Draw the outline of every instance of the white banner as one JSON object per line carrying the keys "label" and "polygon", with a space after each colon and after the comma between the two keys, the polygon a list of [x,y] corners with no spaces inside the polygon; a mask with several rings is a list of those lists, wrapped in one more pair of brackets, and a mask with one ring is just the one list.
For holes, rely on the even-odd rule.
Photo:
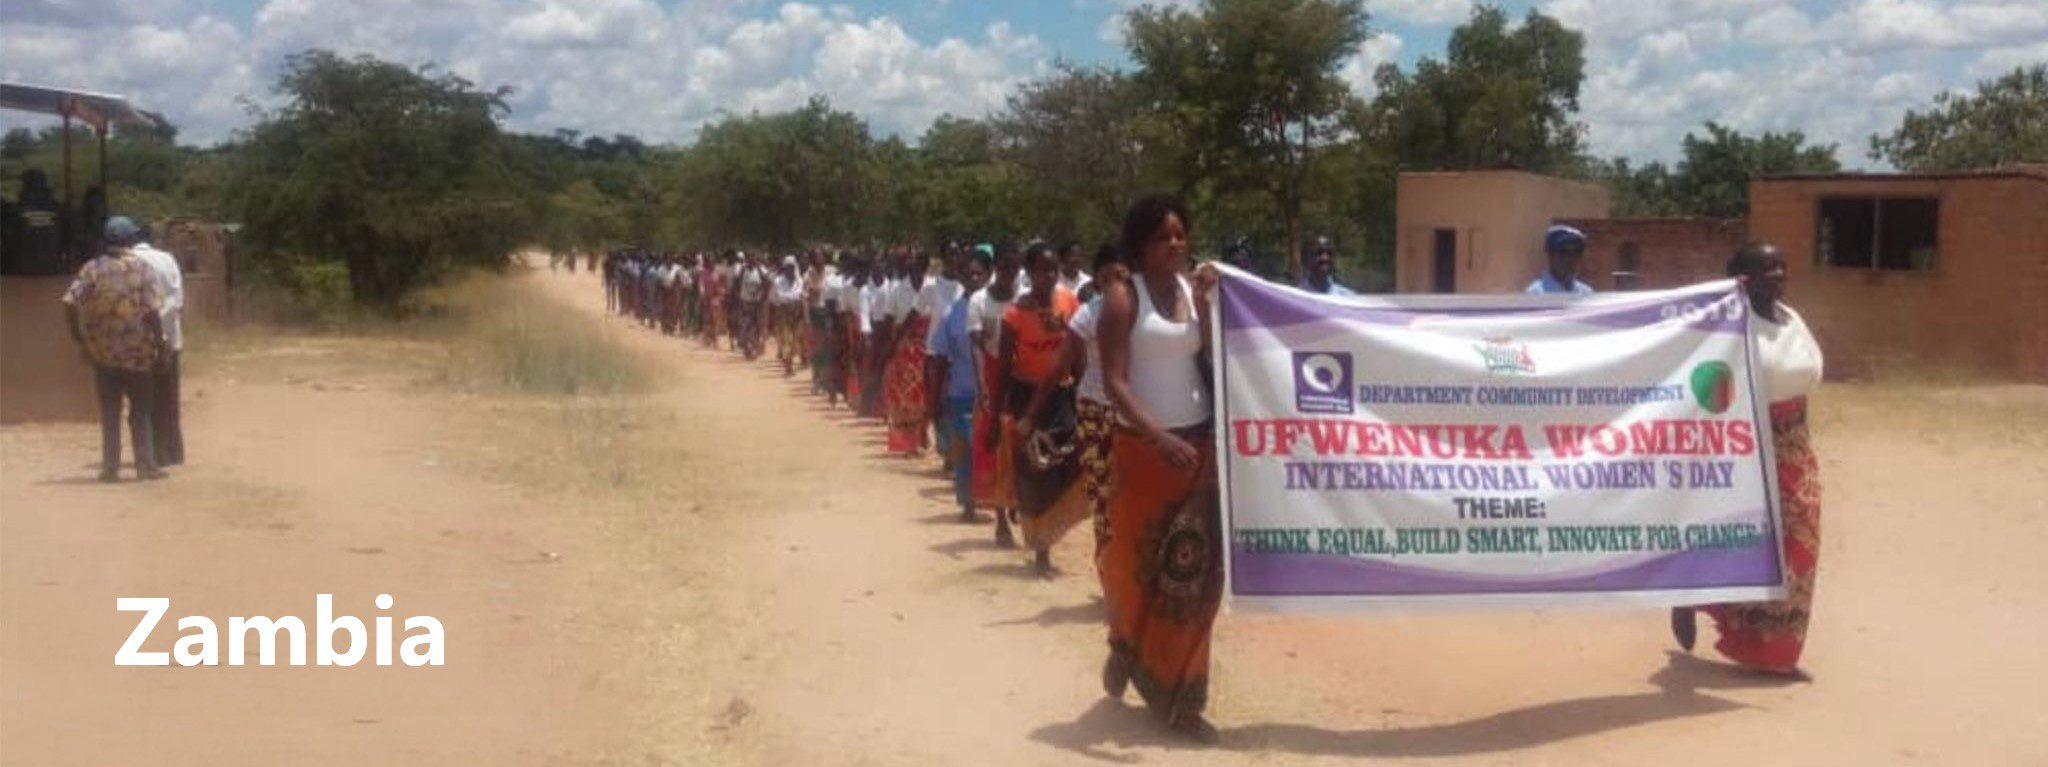
{"label": "white banner", "polygon": [[1328,297],[1281,286],[1226,268],[1216,298],[1218,444],[1227,536],[1228,593],[1240,607],[1325,609],[1417,604],[1697,603],[1777,598],[1783,594],[1776,489],[1767,404],[1758,399],[1746,301],[1735,281],[1721,281],[1676,290],[1573,297],[1516,295]]}

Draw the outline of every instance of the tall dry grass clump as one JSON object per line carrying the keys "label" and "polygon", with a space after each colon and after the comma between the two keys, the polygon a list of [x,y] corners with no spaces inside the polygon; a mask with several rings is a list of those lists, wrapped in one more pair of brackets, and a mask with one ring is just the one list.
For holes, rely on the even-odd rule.
{"label": "tall dry grass clump", "polygon": [[625,394],[643,390],[648,380],[647,370],[629,352],[607,336],[606,328],[516,279],[495,275],[479,275],[436,292],[431,301],[438,309],[427,325],[446,335],[449,346],[448,381],[460,389],[484,392],[510,392],[564,396]]}

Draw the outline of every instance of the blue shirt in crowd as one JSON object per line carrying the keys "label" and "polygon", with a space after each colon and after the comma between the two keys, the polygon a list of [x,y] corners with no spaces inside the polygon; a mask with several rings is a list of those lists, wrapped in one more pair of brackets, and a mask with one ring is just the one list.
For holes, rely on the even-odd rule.
{"label": "blue shirt in crowd", "polygon": [[1575,278],[1572,285],[1568,287],[1555,279],[1554,275],[1546,271],[1536,280],[1531,283],[1524,291],[1528,294],[1556,294],[1589,295],[1594,294],[1595,290],[1589,285]]}
{"label": "blue shirt in crowd", "polygon": [[977,391],[977,352],[970,335],[968,298],[962,297],[953,303],[929,338],[928,353],[946,359],[948,363],[942,396],[948,399],[973,398]]}

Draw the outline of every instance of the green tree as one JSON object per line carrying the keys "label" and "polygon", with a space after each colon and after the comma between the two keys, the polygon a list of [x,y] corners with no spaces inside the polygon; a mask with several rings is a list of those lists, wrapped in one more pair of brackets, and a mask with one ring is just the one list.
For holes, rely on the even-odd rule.
{"label": "green tree", "polygon": [[1892,134],[1871,136],[1869,156],[1911,172],[1975,169],[2024,162],[2048,162],[2048,63],[2019,68],[1996,79],[1980,82],[1975,95],[1937,94],[1933,108],[1925,112],[1910,110]]}
{"label": "green tree", "polygon": [[1062,64],[1054,75],[1025,84],[1010,99],[997,124],[1008,139],[1008,158],[1016,167],[1026,205],[1043,215],[1047,232],[1066,238],[1100,238],[1114,231],[1127,205],[1141,192],[1148,176],[1148,146],[1147,135],[1158,130],[1140,103],[1138,90],[1130,76],[1110,69]]}
{"label": "green tree", "polygon": [[1835,172],[1841,168],[1835,157],[1836,145],[1806,146],[1804,134],[1794,131],[1782,133],[1768,132],[1752,138],[1710,121],[1705,124],[1707,135],[1701,138],[1689,132],[1683,141],[1683,157],[1671,179],[1671,191],[1681,209],[1687,214],[1730,218],[1747,216],[1749,182],[1759,177],[1778,174]]}
{"label": "green tree", "polygon": [[913,226],[917,231],[902,231],[893,235],[919,234],[939,239],[1002,238],[1017,236],[1018,226],[1017,186],[1008,165],[1001,160],[1001,136],[994,125],[986,121],[941,115],[920,139],[914,164],[900,169],[915,190],[910,205],[916,213]]}
{"label": "green tree", "polygon": [[1623,218],[1678,216],[1689,214],[1685,202],[1677,197],[1670,169],[1662,162],[1633,163],[1627,158],[1617,157],[1610,160],[1589,158],[1580,176],[1602,183],[1609,191],[1612,215]]}
{"label": "green tree", "polygon": [[882,172],[876,145],[865,122],[851,113],[834,110],[824,98],[815,97],[804,107],[784,113],[728,117],[703,129],[697,142],[685,153],[679,169],[681,187],[690,193],[691,230],[716,241],[785,247],[805,243],[861,237],[874,227],[872,216],[887,212],[891,191]]}
{"label": "green tree", "polygon": [[1192,13],[1172,7],[1143,6],[1128,13],[1128,49],[1139,68],[1134,77],[1156,110],[1172,119],[1183,155],[1172,161],[1186,170],[1180,186],[1193,192],[1206,185],[1264,192],[1284,226],[1291,273],[1297,273],[1303,209],[1309,192],[1310,165],[1318,147],[1337,140],[1337,123],[1353,96],[1336,71],[1370,34],[1361,0],[1204,0]]}
{"label": "green tree", "polygon": [[297,261],[340,262],[347,270],[352,299],[363,305],[393,310],[409,291],[463,265],[499,267],[529,235],[528,225],[539,201],[522,197],[508,143],[496,122],[505,109],[505,91],[483,91],[465,79],[423,67],[411,68],[365,56],[347,58],[315,49],[288,57],[276,88],[285,103],[250,131],[240,154],[233,192],[250,257],[280,265]]}
{"label": "green tree", "polygon": [[1444,59],[1422,58],[1411,76],[1392,64],[1382,65],[1374,75],[1379,91],[1368,116],[1369,139],[1386,145],[1404,166],[1430,169],[1521,168],[1542,172],[1558,172],[1572,165],[1581,151],[1583,126],[1574,121],[1585,67],[1583,35],[1532,9],[1519,27],[1510,29],[1506,14],[1497,7],[1479,6],[1466,23],[1452,32]]}

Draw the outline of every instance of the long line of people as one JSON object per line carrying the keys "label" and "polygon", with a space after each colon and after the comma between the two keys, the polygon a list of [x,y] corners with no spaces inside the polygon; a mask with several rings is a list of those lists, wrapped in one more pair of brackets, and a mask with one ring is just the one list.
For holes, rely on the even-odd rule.
{"label": "long line of people", "polygon": [[[609,307],[650,327],[758,358],[770,333],[785,376],[807,367],[812,394],[887,425],[887,450],[910,457],[932,450],[950,475],[962,522],[979,525],[988,511],[997,544],[1032,549],[1037,573],[1051,577],[1053,545],[1083,520],[1093,520],[1094,566],[1105,599],[1109,649],[1100,677],[1106,694],[1119,698],[1132,686],[1167,728],[1203,743],[1218,739],[1206,717],[1210,637],[1222,594],[1222,528],[1209,377],[1210,295],[1219,280],[1216,268],[1189,260],[1192,216],[1177,198],[1151,195],[1128,208],[1118,241],[1094,250],[1034,242],[1015,247],[950,243],[932,253],[903,246],[868,252],[816,248],[772,263],[757,253],[687,254],[620,251],[606,256],[601,271]],[[1795,674],[1810,603],[1819,493],[1803,423],[1804,396],[1819,379],[1819,350],[1795,312],[1778,301],[1784,278],[1783,258],[1766,244],[1736,253],[1728,269],[1744,281],[1758,315],[1790,539],[1792,598],[1775,602],[1702,606],[1722,630],[1721,652],[1753,668]],[[1549,269],[1527,289],[1532,293],[1591,293],[1577,277],[1586,237],[1569,227],[1553,227],[1544,237]],[[1333,248],[1320,239],[1307,250],[1304,291],[1349,294],[1334,278]],[[1693,608],[1678,608],[1671,613],[1673,634],[1687,651],[1694,641]]]}

